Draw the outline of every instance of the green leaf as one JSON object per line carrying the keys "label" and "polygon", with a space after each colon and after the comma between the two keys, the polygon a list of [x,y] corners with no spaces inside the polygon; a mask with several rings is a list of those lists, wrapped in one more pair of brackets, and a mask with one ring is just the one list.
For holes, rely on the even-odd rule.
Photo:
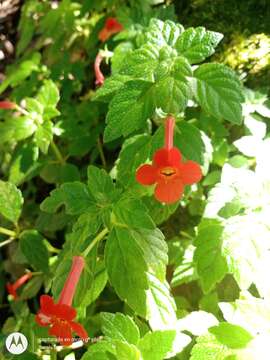
{"label": "green leaf", "polygon": [[148,135],[142,134],[144,135],[137,135],[125,141],[119,156],[119,159],[117,165],[117,178],[120,182],[128,187],[136,183],[135,174],[137,168],[142,164],[146,162],[150,155],[151,143],[151,137]]}
{"label": "green leaf", "polygon": [[147,269],[147,265],[140,248],[137,244],[129,230],[121,227],[115,227],[110,233],[106,243],[105,252],[105,260],[109,278],[116,292],[121,299],[127,301],[130,307],[134,309],[139,314],[144,317],[146,316],[146,295],[145,291],[148,287],[148,283],[146,273]]}
{"label": "green leaf", "polygon": [[138,343],[140,336],[139,330],[137,326],[134,322],[131,317],[120,313],[113,314],[109,313],[101,313],[102,325],[102,330],[105,335],[112,340],[118,340],[126,342],[136,345]]}
{"label": "green leaf", "polygon": [[51,121],[47,120],[46,119],[40,126],[39,125],[35,134],[35,139],[38,146],[41,151],[45,154],[47,154],[49,146],[52,141],[53,137],[53,125]]}
{"label": "green leaf", "polygon": [[181,331],[185,331],[184,330],[188,331],[194,335],[199,336],[204,334],[207,333],[208,329],[213,326],[218,325],[218,321],[214,315],[210,313],[208,313],[204,311],[193,311],[183,318],[179,319],[177,322],[177,329]]}
{"label": "green leaf", "polygon": [[40,173],[40,177],[45,181],[48,183],[56,183],[61,184],[67,182],[77,181],[80,180],[80,173],[78,169],[75,165],[68,163],[64,163],[66,164],[48,164],[43,167]]}
{"label": "green leaf", "polygon": [[221,322],[218,326],[211,327],[209,330],[210,333],[214,334],[217,340],[222,344],[227,346],[232,349],[238,349],[245,348],[247,345],[252,339],[253,338],[248,331],[247,331],[240,326],[231,324],[225,322]]}
{"label": "green leaf", "polygon": [[115,341],[116,348],[116,352],[117,360],[127,360],[125,359],[134,360],[139,360],[141,359],[141,355],[139,351],[134,345],[119,341]]}
{"label": "green leaf", "polygon": [[191,27],[184,31],[180,36],[177,41],[175,46],[178,51],[181,55],[186,57],[191,64],[198,63],[203,61],[210,56],[215,52],[215,48],[222,39],[223,35],[216,32],[208,31],[203,27],[199,27],[195,28]]}
{"label": "green leaf", "polygon": [[173,21],[167,20],[164,22],[160,20],[156,19],[151,19],[148,30],[145,36],[146,36],[146,41],[159,46],[169,45],[170,46],[174,46],[179,36],[184,30],[183,26],[179,24],[175,24]]}
{"label": "green leaf", "polygon": [[39,165],[37,162],[39,154],[38,148],[35,143],[29,142],[31,143],[23,143],[18,145],[14,152],[9,172],[9,181],[17,185],[21,184],[24,181],[29,177],[30,179],[32,174],[34,175],[35,170],[37,169]]}
{"label": "green leaf", "polygon": [[196,344],[192,349],[191,356],[190,360],[223,360],[227,359],[227,357],[233,354],[232,350],[227,347],[223,345],[216,339],[214,335],[210,334],[209,334],[198,337],[196,340]]}
{"label": "green leaf", "polygon": [[8,75],[5,80],[1,83],[0,88],[0,94],[4,92],[7,87],[10,86],[14,87],[16,86],[24,80],[31,75],[32,72],[40,70],[39,69],[39,65],[41,58],[41,54],[37,52],[33,53],[31,58],[27,60],[25,60],[19,64],[15,64],[9,69],[8,74]]}
{"label": "green leaf", "polygon": [[51,80],[46,80],[45,79],[44,84],[41,88],[38,94],[37,99],[45,108],[48,107],[55,107],[57,104],[60,98],[58,89],[54,82]]}
{"label": "green leaf", "polygon": [[[167,261],[167,248],[162,233],[157,229],[153,230],[143,229],[128,228],[126,224],[122,223],[123,218],[116,218],[112,221],[115,225],[108,238],[105,249],[105,260],[109,278],[117,293],[120,298],[127,302],[130,307],[143,317],[147,317],[149,311],[146,299],[146,289],[148,289],[152,279],[149,278],[146,271],[153,271],[163,282],[165,275],[165,269]],[[156,300],[156,294],[149,293],[149,304],[154,304]]]}
{"label": "green leaf", "polygon": [[166,358],[171,357],[182,351],[185,346],[191,341],[190,337],[184,334],[178,333],[174,330],[159,330],[161,331],[148,332],[139,342],[138,347],[142,354],[143,359],[148,360],[162,360]]}
{"label": "green leaf", "polygon": [[194,73],[194,80],[193,84],[195,97],[205,112],[206,111],[218,118],[223,118],[235,124],[241,124],[242,118],[242,109],[241,102],[243,102],[242,88],[240,82],[233,71],[224,65],[211,63],[212,64],[203,64],[196,69]]}
{"label": "green leaf", "polygon": [[24,230],[20,235],[20,248],[27,260],[36,270],[40,270],[44,272],[48,272],[49,267],[48,263],[49,259],[48,251],[44,242],[44,238],[35,230]]}
{"label": "green leaf", "polygon": [[66,213],[71,215],[80,214],[86,211],[88,207],[92,206],[94,200],[87,186],[79,182],[74,182],[70,183],[66,183],[51,192],[49,197],[44,200],[41,204],[41,210],[50,213],[54,213],[58,210],[60,206],[65,205],[66,209]]}
{"label": "green leaf", "polygon": [[171,294],[169,286],[166,281],[161,282],[159,279],[152,274],[148,273],[149,288],[147,291],[147,309],[148,311],[147,318],[149,321],[150,325],[153,330],[168,329],[173,328],[176,323],[176,307],[174,299]]}
{"label": "green leaf", "polygon": [[157,108],[161,108],[164,112],[177,114],[185,109],[187,105],[188,100],[191,94],[191,90],[189,82],[186,76],[191,76],[191,69],[188,63],[185,59],[178,57],[175,61],[173,73],[168,77],[164,79],[159,81],[155,86],[154,90],[155,104]]}
{"label": "green leaf", "polygon": [[202,132],[199,131],[197,127],[189,123],[182,121],[175,128],[175,134],[174,138],[175,144],[179,148],[186,159],[195,161],[200,164],[204,164],[204,159],[206,150],[207,150],[204,142]]}
{"label": "green leaf", "polygon": [[[159,57],[159,47],[148,44],[144,44],[141,48],[134,51],[130,54],[127,55],[120,70],[120,73],[126,76],[151,81],[155,80],[154,79],[155,72],[160,60]],[[166,62],[164,65],[166,66]]]}
{"label": "green leaf", "polygon": [[5,182],[1,180],[0,181],[0,212],[3,216],[9,220],[14,223],[18,223],[17,222],[21,214],[23,202],[23,199],[21,191],[13,184],[9,182]]}
{"label": "green leaf", "polygon": [[88,348],[87,352],[83,354],[81,360],[93,360],[93,358],[96,360],[106,360],[117,359],[114,357],[108,356],[108,352],[111,356],[111,354],[115,354],[115,345],[110,342],[102,340],[98,342],[93,344],[89,347]]}
{"label": "green leaf", "polygon": [[[82,275],[79,282],[73,302],[75,307],[85,308],[96,300],[104,289],[107,283],[108,278],[107,273],[104,262],[100,260],[96,260],[96,252],[93,252],[90,257],[87,258],[87,263],[88,265]],[[58,290],[60,284],[58,282]],[[62,281],[65,281],[64,276]]]}
{"label": "green leaf", "polygon": [[134,131],[143,127],[146,121],[151,115],[153,111],[153,103],[149,91],[153,85],[146,81],[141,80],[127,81],[125,84],[114,97],[110,104],[106,119],[107,124],[104,135],[104,141],[107,142],[111,141],[121,136],[121,135],[126,136]]}
{"label": "green leaf", "polygon": [[36,131],[37,127],[33,120],[31,118],[25,117],[22,117],[18,118],[11,118],[4,122],[0,123],[0,126],[1,140],[3,143],[9,141],[18,141],[23,140],[29,137]]}
{"label": "green leaf", "polygon": [[223,226],[221,222],[217,220],[212,219],[204,219],[199,226],[198,233],[195,243],[196,248],[194,258],[198,274],[200,277],[202,288],[205,293],[209,292],[215,285],[217,283],[222,280],[225,275],[228,271],[227,263],[225,259],[222,254],[223,234]]}
{"label": "green leaf", "polygon": [[[127,198],[123,198],[118,201],[114,207],[113,212],[117,219],[132,228],[142,228],[151,230],[155,229],[155,225],[148,213],[148,211],[144,204],[138,199]],[[162,235],[161,236],[163,239]]]}
{"label": "green leaf", "polygon": [[104,102],[109,102],[114,96],[123,86],[129,79],[130,81],[130,77],[123,75],[117,74],[108,78],[107,78],[102,86],[98,88],[92,100]]}
{"label": "green leaf", "polygon": [[20,294],[20,300],[26,300],[34,297],[37,296],[37,295],[41,288],[43,284],[44,279],[40,276],[35,276],[27,282],[27,283],[23,288],[21,293]]}
{"label": "green leaf", "polygon": [[88,185],[89,189],[96,201],[100,204],[107,205],[119,198],[120,192],[118,189],[116,189],[110,176],[105,170],[97,168],[97,167],[90,165],[87,170],[88,178]]}
{"label": "green leaf", "polygon": [[73,229],[73,233],[75,233],[78,240],[78,241],[82,241],[84,240],[91,235],[95,234],[99,229],[102,223],[102,209],[96,205],[92,205],[86,209],[84,213],[80,215],[76,223],[74,224]]}

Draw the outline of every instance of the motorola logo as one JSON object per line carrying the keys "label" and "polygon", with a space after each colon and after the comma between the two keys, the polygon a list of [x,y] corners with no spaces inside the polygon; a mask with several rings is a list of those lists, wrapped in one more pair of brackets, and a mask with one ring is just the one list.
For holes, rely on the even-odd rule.
{"label": "motorola logo", "polygon": [[15,333],[11,333],[6,339],[6,342],[5,342],[7,350],[11,353],[16,355],[21,354],[27,349],[28,343],[27,339],[24,334],[17,332],[13,332]]}

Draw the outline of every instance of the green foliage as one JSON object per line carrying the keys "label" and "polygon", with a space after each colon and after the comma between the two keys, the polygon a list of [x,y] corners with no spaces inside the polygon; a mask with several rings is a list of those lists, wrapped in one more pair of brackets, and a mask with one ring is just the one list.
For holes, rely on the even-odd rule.
{"label": "green foliage", "polygon": [[[85,264],[77,284],[72,304],[76,311],[76,321],[83,325],[90,337],[89,343],[78,343],[60,350],[60,358],[90,360],[161,360],[165,359],[218,360],[264,360],[270,338],[269,233],[270,190],[269,133],[270,104],[266,92],[244,88],[236,73],[224,64],[229,61],[217,62],[222,56],[212,58],[224,35],[197,24],[219,31],[220,27],[201,19],[189,27],[178,23],[177,18],[192,23],[190,16],[184,17],[187,2],[138,1],[112,0],[45,2],[26,0],[22,5],[17,32],[7,39],[16,39],[13,63],[8,60],[0,87],[0,94],[15,104],[12,109],[5,109],[5,102],[0,104],[0,168],[2,179],[0,183],[0,244],[1,250],[0,296],[3,306],[3,335],[18,331],[27,335],[29,346],[22,358],[55,357],[52,339],[48,337],[48,328],[39,326],[35,321],[40,295],[49,294],[57,302],[67,280],[74,256],[83,256]],[[192,160],[201,166],[204,178],[197,185],[186,186],[181,200],[171,204],[159,203],[153,195],[156,186],[143,186],[136,181],[136,171],[143,164],[152,164],[156,151],[164,147],[164,124],[168,113],[175,118],[174,145],[181,151],[183,164]],[[116,17],[124,29],[101,43],[100,34],[109,17]],[[5,283],[14,283],[30,271],[33,276],[17,289],[18,297],[15,301],[5,293]],[[104,73],[105,83],[95,87],[96,54],[104,57],[99,69]],[[192,7],[210,9],[208,4],[193,0]],[[40,338],[48,338],[48,351],[41,348]],[[6,358],[6,352],[1,351],[0,358]],[[159,182],[161,173],[155,172]]]}

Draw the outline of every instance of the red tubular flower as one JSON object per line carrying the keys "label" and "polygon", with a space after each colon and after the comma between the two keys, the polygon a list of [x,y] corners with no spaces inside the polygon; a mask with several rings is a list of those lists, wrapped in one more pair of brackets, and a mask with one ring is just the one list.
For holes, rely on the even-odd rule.
{"label": "red tubular flower", "polygon": [[109,39],[112,35],[117,33],[123,30],[123,26],[118,22],[116,18],[110,17],[111,18],[107,18],[104,26],[100,32],[99,31],[98,37],[100,41],[104,42]]}
{"label": "red tubular flower", "polygon": [[8,292],[14,299],[18,299],[17,290],[19,288],[32,277],[32,273],[30,272],[22,276],[14,283],[7,283],[6,286]]}
{"label": "red tubular flower", "polygon": [[173,136],[174,124],[175,122],[173,117],[169,116],[166,121],[165,136],[165,146],[155,152],[153,159],[152,165],[148,164],[143,165],[137,169],[136,176],[136,180],[143,185],[151,185],[156,184],[155,191],[155,198],[159,201],[169,204],[178,201],[181,197],[183,193],[185,185],[190,185],[200,181],[202,174],[200,167],[196,162],[190,161],[183,162],[181,152],[175,147],[173,147]]}
{"label": "red tubular flower", "polygon": [[84,258],[80,256],[75,256],[73,259],[72,267],[60,295],[59,301],[56,304],[51,296],[45,295],[40,296],[40,309],[36,316],[36,322],[41,326],[50,327],[49,332],[50,335],[56,336],[61,345],[65,345],[67,346],[72,344],[72,332],[75,332],[82,340],[87,341],[88,335],[86,331],[82,325],[74,321],[76,314],[76,310],[71,306],[76,287],[83,269],[84,267]]}
{"label": "red tubular flower", "polygon": [[103,74],[100,69],[100,66],[103,59],[103,55],[102,57],[101,53],[98,53],[98,55],[96,57],[94,65],[95,75],[96,79],[95,84],[98,85],[103,85],[105,79]]}
{"label": "red tubular flower", "polygon": [[0,101],[0,109],[14,109],[16,108],[16,104],[12,102],[5,100],[7,101]]}

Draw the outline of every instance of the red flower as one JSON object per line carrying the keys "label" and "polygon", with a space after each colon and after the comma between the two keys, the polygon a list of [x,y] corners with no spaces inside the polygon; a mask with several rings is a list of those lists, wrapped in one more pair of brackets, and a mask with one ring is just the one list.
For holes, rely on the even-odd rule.
{"label": "red flower", "polygon": [[58,303],[54,303],[53,298],[47,295],[42,295],[40,298],[40,309],[36,316],[36,322],[41,326],[50,326],[49,334],[56,336],[61,345],[72,345],[72,332],[74,332],[86,342],[88,338],[88,334],[82,325],[74,321],[76,314],[76,310],[71,306],[76,287],[83,269],[84,267],[84,258],[80,256],[75,256],[73,259],[72,267],[62,290]]}
{"label": "red flower", "polygon": [[117,33],[123,30],[123,26],[118,22],[116,18],[110,17],[111,18],[107,18],[104,26],[100,32],[99,31],[98,37],[100,41],[104,42],[109,39],[112,35]]}
{"label": "red flower", "polygon": [[103,57],[101,53],[98,53],[98,55],[96,57],[94,65],[95,75],[96,79],[95,84],[98,85],[103,85],[105,79],[103,74],[100,69],[100,66],[103,59]]}
{"label": "red flower", "polygon": [[7,283],[6,286],[8,292],[14,299],[18,299],[18,296],[16,290],[19,288],[32,277],[32,273],[30,272],[28,272],[28,273],[20,277],[16,282],[12,284],[13,283]]}
{"label": "red flower", "polygon": [[200,167],[196,162],[190,161],[183,162],[181,152],[175,147],[173,147],[173,138],[174,118],[168,117],[166,122],[165,143],[165,147],[156,151],[154,155],[152,165],[146,164],[142,165],[136,172],[136,180],[143,185],[151,185],[156,184],[155,191],[155,198],[159,201],[169,204],[178,201],[181,197],[183,193],[185,185],[190,185],[200,181],[202,174]]}
{"label": "red flower", "polygon": [[8,101],[0,101],[0,109],[12,109],[16,108],[16,104],[12,102]]}
{"label": "red flower", "polygon": [[40,309],[36,316],[36,322],[41,326],[50,326],[49,334],[57,337],[61,345],[65,345],[67,346],[72,344],[72,332],[75,332],[78,336],[84,340],[88,340],[88,335],[86,331],[82,325],[78,323],[73,321],[76,316],[76,310],[72,307],[68,305],[59,303],[57,304],[54,303],[53,298],[47,295],[42,295],[40,298]]}

